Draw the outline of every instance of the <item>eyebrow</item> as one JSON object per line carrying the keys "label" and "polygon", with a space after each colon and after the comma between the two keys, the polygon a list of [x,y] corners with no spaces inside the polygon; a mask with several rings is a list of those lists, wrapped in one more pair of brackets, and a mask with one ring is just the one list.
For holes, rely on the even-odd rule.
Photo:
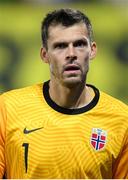
{"label": "eyebrow", "polygon": [[[63,40],[53,43],[53,46],[54,48],[58,46],[59,45],[67,45],[71,42],[69,41],[70,42]],[[87,39],[83,38],[79,38],[81,39],[77,39],[73,41],[73,45],[74,44],[82,42],[86,45],[88,45],[88,43]]]}
{"label": "eyebrow", "polygon": [[84,45],[88,45],[88,43],[87,39],[79,39],[73,42],[74,45],[78,43],[83,43]]}
{"label": "eyebrow", "polygon": [[62,41],[57,42],[53,43],[53,46],[54,48],[60,45],[66,45],[64,46],[68,45],[68,42]]}

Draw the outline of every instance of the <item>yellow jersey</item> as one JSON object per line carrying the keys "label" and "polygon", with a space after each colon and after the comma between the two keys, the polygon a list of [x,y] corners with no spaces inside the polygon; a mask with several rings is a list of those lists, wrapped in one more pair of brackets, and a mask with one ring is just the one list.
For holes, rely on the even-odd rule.
{"label": "yellow jersey", "polygon": [[44,84],[39,84],[24,88],[10,91],[5,93],[0,96],[0,179],[4,176],[9,179],[13,178],[22,179],[26,178],[29,179],[33,178],[52,179],[83,179],[87,178],[91,179],[95,178],[96,179],[128,178],[128,110],[127,106],[118,100],[100,91],[92,85],[87,85],[92,87],[95,93],[93,100],[87,105],[81,108],[75,109],[67,109],[61,107],[51,100],[49,93],[49,82],[45,82]]}

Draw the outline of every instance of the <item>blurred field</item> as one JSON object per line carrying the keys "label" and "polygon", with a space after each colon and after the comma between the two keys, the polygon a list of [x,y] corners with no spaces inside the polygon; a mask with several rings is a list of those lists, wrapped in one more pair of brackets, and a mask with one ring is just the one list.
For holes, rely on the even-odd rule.
{"label": "blurred field", "polygon": [[117,55],[117,50],[120,45],[124,40],[128,40],[127,34],[128,30],[127,19],[128,21],[128,7],[123,6],[119,6],[99,4],[72,4],[68,5],[36,6],[32,6],[25,4],[13,5],[9,5],[0,5],[0,91],[1,93],[14,88],[18,88],[41,82],[45,81],[49,78],[49,74],[48,65],[44,64],[41,60],[39,53],[40,53],[41,41],[40,28],[42,19],[47,12],[57,8],[64,7],[68,7],[75,8],[79,9],[88,14],[92,22],[93,26],[95,39],[98,45],[98,54],[96,59],[91,62],[90,71],[88,77],[88,83],[92,83],[100,89],[121,100],[126,103],[128,103],[128,85],[127,81],[128,77],[128,61],[126,62],[122,61]]}

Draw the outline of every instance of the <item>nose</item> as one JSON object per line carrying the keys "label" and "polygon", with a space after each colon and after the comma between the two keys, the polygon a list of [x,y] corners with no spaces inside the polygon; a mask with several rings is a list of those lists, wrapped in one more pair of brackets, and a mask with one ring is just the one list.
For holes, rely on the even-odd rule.
{"label": "nose", "polygon": [[67,51],[67,59],[70,59],[75,60],[77,58],[74,46],[72,45],[74,44],[69,44]]}

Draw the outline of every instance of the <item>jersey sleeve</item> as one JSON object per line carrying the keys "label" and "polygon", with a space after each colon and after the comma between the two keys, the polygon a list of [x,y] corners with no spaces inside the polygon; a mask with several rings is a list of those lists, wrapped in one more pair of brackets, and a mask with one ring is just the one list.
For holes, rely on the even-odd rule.
{"label": "jersey sleeve", "polygon": [[121,152],[117,160],[114,164],[114,169],[113,178],[116,179],[128,179],[128,131],[127,129],[126,135],[124,139],[124,144]]}
{"label": "jersey sleeve", "polygon": [[6,118],[6,114],[4,106],[2,99],[2,94],[0,97],[0,179],[2,179],[4,175],[5,171],[5,126]]}

